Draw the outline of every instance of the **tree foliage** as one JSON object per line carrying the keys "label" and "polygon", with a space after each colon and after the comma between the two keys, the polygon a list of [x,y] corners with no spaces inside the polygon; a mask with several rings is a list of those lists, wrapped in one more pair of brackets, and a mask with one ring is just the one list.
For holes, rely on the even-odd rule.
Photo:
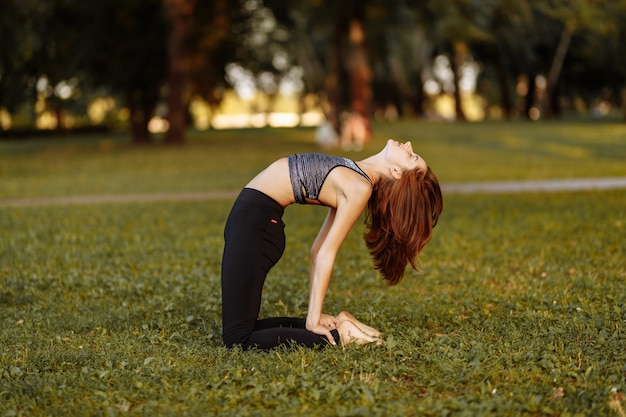
{"label": "tree foliage", "polygon": [[[467,62],[476,62],[481,71],[476,90],[490,105],[499,105],[506,117],[530,116],[532,108],[542,108],[544,115],[559,115],[562,104],[579,100],[589,108],[601,100],[625,107],[626,72],[622,57],[626,56],[626,0],[463,0],[414,2],[407,0],[295,0],[288,2],[273,0],[119,0],[89,3],[78,0],[4,0],[0,5],[0,107],[12,112],[34,112],[35,103],[43,103],[57,115],[58,126],[62,128],[64,111],[85,112],[88,101],[97,94],[112,96],[129,111],[129,125],[136,142],[150,141],[147,125],[159,103],[166,103],[170,142],[184,141],[184,131],[188,120],[187,107],[193,97],[200,97],[216,108],[226,88],[234,83],[226,68],[237,68],[247,73],[257,89],[272,97],[286,78],[302,83],[302,94],[314,93],[329,103],[328,116],[337,120],[344,111],[356,111],[370,116],[391,106],[402,116],[408,110],[423,116],[428,104],[423,84],[431,76],[436,56],[446,56],[452,73],[457,119],[464,119],[460,81]],[[545,89],[535,84],[538,75],[543,75],[547,82]],[[523,92],[519,87],[523,80],[526,86]]]}

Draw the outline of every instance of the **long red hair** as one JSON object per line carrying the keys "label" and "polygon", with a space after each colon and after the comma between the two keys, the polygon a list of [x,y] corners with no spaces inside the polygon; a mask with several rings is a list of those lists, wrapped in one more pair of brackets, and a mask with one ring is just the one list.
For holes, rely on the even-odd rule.
{"label": "long red hair", "polygon": [[376,186],[368,204],[366,216],[366,225],[368,230],[364,235],[365,242],[373,258],[375,268],[381,272],[388,285],[395,285],[402,279],[406,266],[410,264],[412,268],[417,270],[419,263],[418,255],[431,238],[433,230],[443,209],[443,201],[438,179],[429,167],[426,171],[418,169],[404,172],[400,179],[382,178]]}

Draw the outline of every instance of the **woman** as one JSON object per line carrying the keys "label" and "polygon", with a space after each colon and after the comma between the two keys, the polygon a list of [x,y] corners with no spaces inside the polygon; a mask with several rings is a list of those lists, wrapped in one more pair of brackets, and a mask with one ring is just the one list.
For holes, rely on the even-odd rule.
{"label": "woman", "polygon": [[[411,144],[389,140],[382,151],[361,161],[315,153],[294,155],[277,160],[248,183],[235,202],[226,224],[224,233],[225,243],[222,264],[223,337],[226,347],[241,345],[244,349],[253,347],[266,349],[285,344],[295,343],[311,347],[326,344],[380,342],[378,331],[356,320],[351,314],[344,312],[335,317],[321,313],[339,247],[363,212],[367,209],[365,240],[375,265],[390,285],[396,285],[401,279],[407,264],[417,268],[418,255],[430,238],[442,209],[442,197],[437,179],[423,159],[413,151]],[[329,212],[311,248],[309,305],[306,319],[290,318],[273,318],[258,320],[263,285],[268,272],[282,256],[285,246],[284,224],[281,219],[285,207],[295,203],[329,206]]]}

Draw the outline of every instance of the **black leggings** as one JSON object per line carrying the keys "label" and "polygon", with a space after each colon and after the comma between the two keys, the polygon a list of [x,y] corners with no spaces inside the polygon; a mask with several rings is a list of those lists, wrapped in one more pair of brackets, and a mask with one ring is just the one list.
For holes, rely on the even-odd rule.
{"label": "black leggings", "polygon": [[[223,340],[225,345],[230,348],[239,344],[245,349],[253,347],[265,349],[287,344],[297,344],[310,347],[321,346],[329,344],[326,337],[305,330],[305,319],[301,318],[276,317],[258,320],[261,302],[261,295],[265,279],[269,271],[278,261],[284,252],[285,244],[284,224],[282,220],[283,208],[274,200],[260,191],[244,188],[236,200],[226,223],[224,234],[225,243],[222,261],[222,298]],[[339,343],[339,336],[336,330],[332,330],[333,338]]]}

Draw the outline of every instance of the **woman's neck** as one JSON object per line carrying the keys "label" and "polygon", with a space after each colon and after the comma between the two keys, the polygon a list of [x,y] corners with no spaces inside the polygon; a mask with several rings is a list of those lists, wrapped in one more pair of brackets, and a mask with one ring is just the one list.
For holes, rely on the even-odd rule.
{"label": "woman's neck", "polygon": [[362,160],[357,162],[358,166],[368,175],[374,185],[377,184],[381,177],[385,177],[388,176],[389,167],[387,166],[386,161],[381,151],[380,153],[370,156]]}

